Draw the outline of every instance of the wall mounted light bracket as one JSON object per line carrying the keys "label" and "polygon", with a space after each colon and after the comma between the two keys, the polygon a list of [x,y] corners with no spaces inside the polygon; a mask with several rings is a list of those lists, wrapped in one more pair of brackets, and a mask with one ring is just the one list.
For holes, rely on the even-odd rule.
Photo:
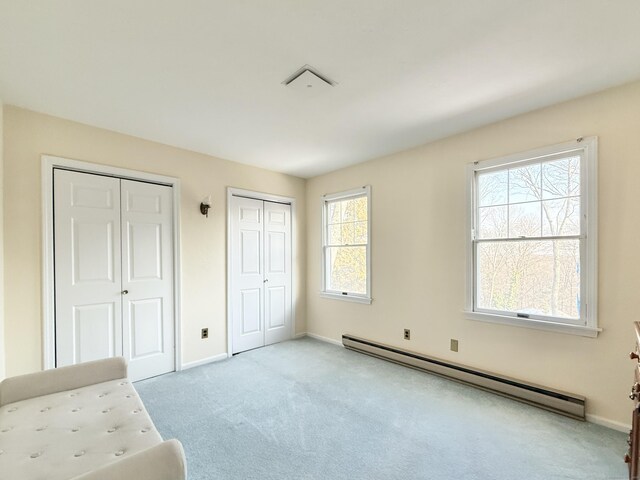
{"label": "wall mounted light bracket", "polygon": [[211,204],[211,194],[204,199],[203,200],[200,205],[200,212],[208,218],[208,212],[212,205]]}

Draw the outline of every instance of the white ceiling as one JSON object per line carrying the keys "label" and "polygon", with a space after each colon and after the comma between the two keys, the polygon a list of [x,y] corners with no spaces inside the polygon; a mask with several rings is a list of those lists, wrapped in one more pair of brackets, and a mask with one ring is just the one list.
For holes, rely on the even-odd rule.
{"label": "white ceiling", "polygon": [[[540,107],[640,78],[640,1],[630,0],[278,0],[269,2],[254,0],[0,0],[0,97],[6,103],[180,147],[299,176],[308,177],[404,149]],[[292,89],[280,83],[306,63],[339,84],[331,89]]]}

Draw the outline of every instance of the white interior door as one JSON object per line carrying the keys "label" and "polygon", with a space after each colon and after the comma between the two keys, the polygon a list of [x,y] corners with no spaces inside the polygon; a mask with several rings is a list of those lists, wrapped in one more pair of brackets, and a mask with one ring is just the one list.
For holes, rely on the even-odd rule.
{"label": "white interior door", "polygon": [[60,170],[54,170],[54,181],[55,223],[54,236],[56,300],[55,304],[56,330],[56,366],[63,366],[93,360],[122,355],[120,220],[120,179]]}
{"label": "white interior door", "polygon": [[291,338],[291,311],[292,307],[291,284],[292,280],[291,263],[291,206],[283,204],[264,201],[264,208],[264,259],[265,277],[264,281],[265,311],[265,344],[267,345],[283,341]]}
{"label": "white interior door", "polygon": [[236,196],[232,196],[230,203],[230,235],[231,303],[230,308],[232,353],[236,353],[289,339],[291,338],[292,305],[291,284],[291,206],[287,205]]}
{"label": "white interior door", "polygon": [[129,377],[134,381],[175,370],[174,321],[172,199],[171,187],[71,171],[54,170],[55,327],[56,367],[121,355],[129,361]]}
{"label": "white interior door", "polygon": [[174,334],[172,202],[172,187],[127,180],[121,180],[122,258],[122,321],[123,354],[129,361],[129,377],[134,380],[152,377],[175,370]]}
{"label": "white interior door", "polygon": [[231,202],[231,230],[232,254],[231,258],[232,278],[232,335],[233,353],[237,353],[264,345],[264,326],[263,309],[264,301],[263,288],[264,284],[263,253],[263,201],[233,196]]}

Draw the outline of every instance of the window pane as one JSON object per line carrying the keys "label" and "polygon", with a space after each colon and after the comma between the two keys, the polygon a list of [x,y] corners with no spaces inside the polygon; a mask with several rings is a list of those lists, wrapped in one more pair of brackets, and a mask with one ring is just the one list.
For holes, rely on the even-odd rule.
{"label": "window pane", "polygon": [[327,221],[328,224],[333,224],[340,223],[341,215],[341,202],[329,202],[327,205],[328,208]]}
{"label": "window pane", "polygon": [[339,245],[342,243],[341,236],[341,225],[340,224],[336,225],[328,225],[328,245]]}
{"label": "window pane", "polygon": [[367,244],[368,242],[367,231],[368,225],[366,221],[364,222],[358,222],[354,224],[355,230],[355,236],[354,243],[359,244]]}
{"label": "window pane", "polygon": [[355,243],[354,238],[355,229],[353,223],[344,223],[341,225],[342,229],[342,245],[352,245]]}
{"label": "window pane", "polygon": [[352,222],[356,220],[356,203],[357,199],[349,199],[341,202],[342,206],[342,217],[341,222]]}
{"label": "window pane", "polygon": [[327,250],[327,278],[328,282],[327,289],[336,291],[362,294],[366,294],[366,280],[367,276],[366,265],[366,247],[329,247]]}
{"label": "window pane", "polygon": [[509,170],[509,203],[516,203],[537,200],[541,199],[541,164],[534,164],[523,167]]}
{"label": "window pane", "polygon": [[580,197],[573,197],[563,199],[542,201],[543,215],[543,236],[580,235]]}
{"label": "window pane", "polygon": [[542,198],[545,199],[580,195],[580,156],[574,156],[542,164]]}
{"label": "window pane", "polygon": [[496,207],[483,207],[479,209],[479,225],[478,238],[484,239],[491,238],[503,238],[507,237],[507,206],[500,206]]}
{"label": "window pane", "polygon": [[367,200],[368,200],[366,196],[354,199],[355,207],[356,220],[361,221],[368,221]]}
{"label": "window pane", "polygon": [[507,203],[508,186],[508,173],[505,169],[501,171],[486,173],[482,173],[478,175],[478,190],[479,204],[481,207],[494,205],[505,204]]}
{"label": "window pane", "polygon": [[509,206],[509,237],[513,238],[522,237],[537,237],[541,236],[541,209],[540,202],[534,202],[530,203],[514,204]]}
{"label": "window pane", "polygon": [[486,309],[574,319],[579,318],[580,304],[580,241],[575,239],[566,240],[491,242],[482,242],[477,245],[476,298],[477,308]]}

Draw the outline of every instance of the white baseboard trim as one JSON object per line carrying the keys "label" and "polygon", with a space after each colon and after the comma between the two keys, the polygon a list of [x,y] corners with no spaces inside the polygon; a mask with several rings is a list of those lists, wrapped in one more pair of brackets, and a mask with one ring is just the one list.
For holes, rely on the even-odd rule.
{"label": "white baseboard trim", "polygon": [[224,360],[228,358],[227,353],[222,353],[217,355],[216,355],[199,360],[191,362],[185,363],[182,366],[182,370],[186,370],[192,368],[219,361]]}
{"label": "white baseboard trim", "polygon": [[595,415],[590,414],[586,414],[585,417],[587,422],[593,423],[599,425],[607,427],[620,432],[627,433],[631,430],[631,425],[620,422],[614,421]]}
{"label": "white baseboard trim", "polygon": [[313,333],[308,332],[307,331],[306,336],[325,342],[332,344],[337,345],[342,347],[343,345],[341,341],[318,335]]}
{"label": "white baseboard trim", "polygon": [[301,332],[303,333],[298,333],[294,335],[294,339],[297,339],[302,338],[307,336],[307,332]]}

